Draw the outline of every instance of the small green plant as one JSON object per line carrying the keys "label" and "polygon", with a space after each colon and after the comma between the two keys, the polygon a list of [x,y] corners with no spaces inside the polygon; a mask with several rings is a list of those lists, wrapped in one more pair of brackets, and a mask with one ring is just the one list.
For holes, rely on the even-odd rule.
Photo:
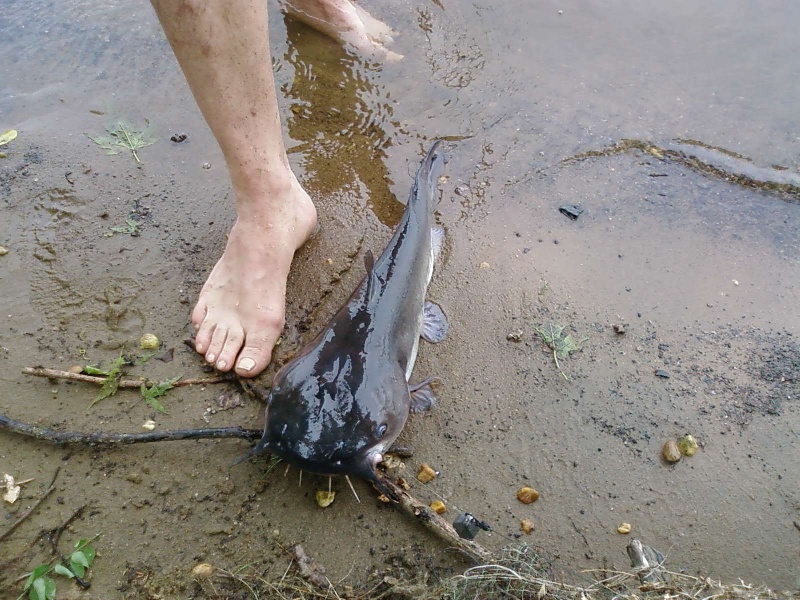
{"label": "small green plant", "polygon": [[[100,534],[89,540],[81,539],[75,545],[75,549],[69,557],[61,556],[61,562],[53,566],[49,563],[44,563],[36,567],[29,575],[23,589],[23,597],[27,593],[29,600],[54,600],[56,592],[56,581],[48,575],[52,572],[71,579],[83,580],[86,574],[86,570],[90,568],[96,555],[95,551],[89,544],[95,540]],[[88,588],[88,583],[84,583]]]}
{"label": "small green plant", "polygon": [[555,364],[557,368],[566,381],[570,381],[566,373],[562,370],[558,358],[565,359],[580,349],[582,345],[588,338],[577,340],[569,333],[565,335],[564,332],[566,326],[551,323],[544,327],[536,327],[535,330],[545,344],[552,350]]}
{"label": "small green plant", "polygon": [[105,234],[105,237],[112,237],[115,233],[124,234],[135,236],[139,234],[140,228],[139,222],[128,217],[125,221],[125,225],[121,226],[112,226],[109,231]]}
{"label": "small green plant", "polygon": [[145,401],[153,408],[158,411],[166,414],[167,411],[158,399],[160,397],[165,395],[167,391],[173,388],[175,383],[181,378],[181,376],[177,376],[152,385],[149,387],[144,383],[141,385],[140,392]]}
{"label": "small green plant", "polygon": [[124,119],[118,119],[106,126],[107,135],[103,135],[93,136],[86,134],[89,139],[102,148],[106,150],[108,155],[115,155],[119,153],[120,149],[131,151],[137,163],[141,162],[137,154],[137,150],[155,143],[156,138],[152,136],[149,126],[149,120],[145,119],[145,127],[142,129],[137,128],[134,124]]}
{"label": "small green plant", "polygon": [[100,366],[95,365],[91,365],[84,367],[84,371],[89,375],[104,376],[106,379],[97,395],[88,408],[92,407],[99,402],[113,395],[117,392],[122,375],[122,368],[130,362],[121,354],[117,358],[108,363],[104,363]]}

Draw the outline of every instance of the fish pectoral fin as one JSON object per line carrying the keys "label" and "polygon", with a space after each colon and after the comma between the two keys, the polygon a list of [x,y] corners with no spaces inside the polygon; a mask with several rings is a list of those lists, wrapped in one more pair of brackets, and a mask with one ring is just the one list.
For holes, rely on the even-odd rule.
{"label": "fish pectoral fin", "polygon": [[424,310],[423,321],[421,333],[421,337],[430,343],[437,343],[443,341],[446,337],[449,329],[449,325],[445,314],[441,307],[437,304],[426,300]]}
{"label": "fish pectoral fin", "polygon": [[432,382],[440,379],[435,377],[430,377],[415,385],[409,387],[409,392],[411,400],[410,410],[414,413],[421,413],[429,410],[435,405],[438,400],[431,385]]}

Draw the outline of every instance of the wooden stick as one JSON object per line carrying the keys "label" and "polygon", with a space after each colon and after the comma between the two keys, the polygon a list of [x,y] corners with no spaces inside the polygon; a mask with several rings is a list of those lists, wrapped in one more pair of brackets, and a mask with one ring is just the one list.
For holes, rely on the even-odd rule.
{"label": "wooden stick", "polygon": [[17,527],[35,511],[38,507],[55,489],[55,481],[60,471],[60,467],[56,469],[56,470],[50,485],[46,491],[36,500],[34,504],[21,515],[0,537],[0,541],[4,541]]}
{"label": "wooden stick", "polygon": [[[25,374],[40,377],[44,377],[54,379],[60,379],[90,383],[101,385],[105,383],[106,377],[88,375],[81,373],[73,373],[59,370],[40,367],[26,367],[21,371]],[[172,387],[180,387],[194,385],[203,385],[234,381],[236,376],[230,375],[223,375],[213,377],[189,379],[178,380]],[[118,385],[119,388],[134,389],[139,389],[143,383],[148,385],[152,383],[150,380],[139,380],[121,379]]]}
{"label": "wooden stick", "polygon": [[62,432],[17,421],[0,414],[0,429],[61,445],[66,444],[117,444],[121,445],[139,443],[200,439],[210,439],[233,438],[256,440],[262,436],[262,430],[245,429],[240,427],[170,430],[159,432],[135,433],[128,434],[68,432]]}
{"label": "wooden stick", "polygon": [[384,476],[379,475],[379,487],[385,487],[390,492],[390,496],[401,510],[409,515],[440,538],[480,564],[490,564],[494,559],[494,554],[478,543],[460,537],[451,524],[435,512],[428,506],[412,496],[395,482]]}

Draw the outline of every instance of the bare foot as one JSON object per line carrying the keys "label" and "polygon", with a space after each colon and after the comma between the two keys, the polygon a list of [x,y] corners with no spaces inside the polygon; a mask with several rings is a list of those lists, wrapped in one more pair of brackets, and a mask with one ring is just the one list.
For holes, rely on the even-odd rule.
{"label": "bare foot", "polygon": [[283,0],[282,5],[287,14],[338,41],[354,48],[356,52],[366,57],[391,62],[401,60],[403,56],[387,49],[386,45],[393,41],[392,31],[389,27],[349,0]]}
{"label": "bare foot", "polygon": [[294,253],[312,235],[317,223],[316,210],[310,198],[295,180],[290,190],[280,198],[271,197],[265,204],[238,209],[239,216],[229,235],[226,248],[201,291],[197,304],[192,313],[192,321],[197,331],[195,341],[196,350],[219,370],[226,372],[235,367],[236,374],[245,377],[253,377],[264,371],[270,360],[273,347],[284,326],[286,282]]}

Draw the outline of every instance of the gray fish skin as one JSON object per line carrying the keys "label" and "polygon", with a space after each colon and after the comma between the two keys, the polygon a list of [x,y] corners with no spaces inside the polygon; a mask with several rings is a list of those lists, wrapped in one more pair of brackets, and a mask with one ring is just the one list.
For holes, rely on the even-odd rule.
{"label": "gray fish skin", "polygon": [[386,249],[373,266],[371,252],[366,259],[367,273],[346,303],[312,342],[276,374],[268,399],[264,435],[250,453],[271,452],[302,470],[325,475],[352,474],[377,482],[376,466],[403,429],[411,408],[408,378],[413,367],[422,329],[426,290],[432,274],[436,250],[431,236],[436,236],[433,212],[439,200],[437,185],[445,163],[441,141],[433,145],[418,170],[403,217]]}

